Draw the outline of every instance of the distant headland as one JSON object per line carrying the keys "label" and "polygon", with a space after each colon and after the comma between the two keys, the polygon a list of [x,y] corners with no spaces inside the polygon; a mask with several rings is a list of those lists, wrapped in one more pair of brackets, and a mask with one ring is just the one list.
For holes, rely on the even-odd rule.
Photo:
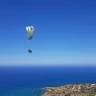
{"label": "distant headland", "polygon": [[46,93],[41,96],[96,96],[96,84],[91,84],[87,83],[85,84],[71,84],[58,87],[47,87],[43,88],[43,90],[47,90],[47,92],[44,92]]}

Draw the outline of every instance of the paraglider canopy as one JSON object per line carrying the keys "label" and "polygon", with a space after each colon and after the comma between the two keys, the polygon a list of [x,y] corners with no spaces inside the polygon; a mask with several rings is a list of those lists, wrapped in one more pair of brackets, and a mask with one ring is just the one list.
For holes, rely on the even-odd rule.
{"label": "paraglider canopy", "polygon": [[34,34],[34,27],[32,26],[27,26],[26,28],[28,40],[31,40]]}

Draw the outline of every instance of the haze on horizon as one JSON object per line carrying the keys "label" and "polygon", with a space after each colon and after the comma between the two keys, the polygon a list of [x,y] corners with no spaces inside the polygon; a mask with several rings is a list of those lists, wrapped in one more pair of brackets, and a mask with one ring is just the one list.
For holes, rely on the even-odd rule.
{"label": "haze on horizon", "polygon": [[[83,0],[54,0],[49,0],[45,2],[45,0],[34,0],[36,1],[31,0],[25,1],[27,0],[23,0],[23,2],[19,0],[14,1],[12,0],[1,1],[0,4],[0,56],[0,65],[30,65],[59,65],[57,64],[64,65],[80,65],[78,64],[85,65],[95,65],[96,63],[96,1],[94,0]],[[30,25],[34,26],[35,30],[33,40],[30,42],[28,42],[25,27],[27,26]],[[27,52],[29,48],[33,51],[31,54]]]}

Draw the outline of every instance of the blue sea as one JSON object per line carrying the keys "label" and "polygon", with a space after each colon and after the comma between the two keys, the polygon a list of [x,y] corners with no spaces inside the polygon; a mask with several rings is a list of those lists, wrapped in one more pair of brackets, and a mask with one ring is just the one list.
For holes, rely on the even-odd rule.
{"label": "blue sea", "polygon": [[86,66],[60,66],[62,67],[56,66],[46,66],[31,67],[33,66],[25,67],[21,66],[17,67],[13,66],[15,67],[9,66],[11,67],[0,67],[0,96],[40,96],[46,92],[40,89],[41,88],[53,86],[61,86],[66,84],[89,83],[96,83],[96,67]]}

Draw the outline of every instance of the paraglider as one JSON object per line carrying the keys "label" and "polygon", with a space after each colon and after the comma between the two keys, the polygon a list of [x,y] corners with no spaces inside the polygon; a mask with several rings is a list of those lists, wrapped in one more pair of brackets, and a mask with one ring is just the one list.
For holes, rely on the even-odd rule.
{"label": "paraglider", "polygon": [[29,49],[28,52],[32,53],[31,52],[33,51]]}
{"label": "paraglider", "polygon": [[[34,33],[34,27],[32,26],[27,26],[26,29],[27,33],[27,37],[29,41],[31,41],[33,37]],[[32,52],[30,49],[27,51],[31,53]]]}

